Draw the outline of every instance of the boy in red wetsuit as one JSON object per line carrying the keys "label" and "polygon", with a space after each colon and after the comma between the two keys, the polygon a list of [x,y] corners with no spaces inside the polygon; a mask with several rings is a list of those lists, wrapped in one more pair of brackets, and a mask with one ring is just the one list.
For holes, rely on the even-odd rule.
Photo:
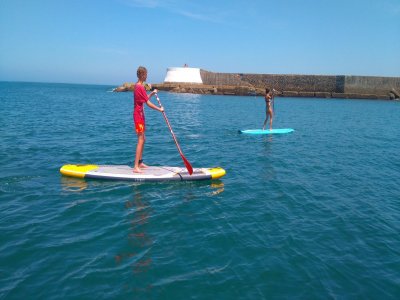
{"label": "boy in red wetsuit", "polygon": [[144,84],[147,78],[147,68],[140,66],[137,70],[137,74],[138,80],[134,88],[134,110],[133,115],[135,126],[136,131],[138,138],[138,143],[136,149],[136,153],[133,171],[137,173],[142,173],[141,168],[147,167],[143,162],[142,158],[145,140],[145,117],[143,104],[146,103],[150,108],[162,112],[164,111],[163,107],[159,107],[150,102],[150,98],[158,92],[155,90],[148,95],[147,94],[145,89]]}

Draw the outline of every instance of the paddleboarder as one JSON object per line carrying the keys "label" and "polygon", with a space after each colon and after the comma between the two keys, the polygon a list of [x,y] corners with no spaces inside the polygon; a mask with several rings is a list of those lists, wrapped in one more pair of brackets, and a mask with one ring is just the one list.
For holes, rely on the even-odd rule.
{"label": "paddleboarder", "polygon": [[270,93],[270,89],[268,88],[266,88],[265,102],[266,104],[266,118],[264,122],[262,130],[263,129],[264,131],[268,120],[269,117],[269,124],[270,130],[272,130],[273,116],[273,107],[274,95]]}
{"label": "paddleboarder", "polygon": [[144,83],[147,79],[147,69],[141,65],[137,70],[137,74],[138,80],[134,88],[134,106],[133,117],[136,131],[138,139],[137,145],[133,172],[138,173],[142,173],[141,168],[148,167],[143,162],[143,152],[145,140],[145,118],[144,109],[143,105],[146,103],[148,107],[161,112],[165,111],[163,107],[159,107],[150,102],[151,97],[157,93],[156,89],[147,95]]}

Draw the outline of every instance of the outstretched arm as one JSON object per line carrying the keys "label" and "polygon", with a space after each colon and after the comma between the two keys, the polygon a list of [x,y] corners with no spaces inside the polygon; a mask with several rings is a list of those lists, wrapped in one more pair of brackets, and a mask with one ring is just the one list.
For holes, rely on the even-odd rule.
{"label": "outstretched arm", "polygon": [[152,96],[156,94],[158,91],[156,88],[155,90],[151,92],[148,96],[148,99],[146,103],[149,107],[155,110],[157,110],[161,112],[163,112],[165,108],[157,106],[153,104],[150,100]]}
{"label": "outstretched arm", "polygon": [[162,107],[157,106],[154,104],[149,100],[145,103],[149,106],[149,107],[155,110],[157,110],[161,112],[165,111],[164,110],[164,108]]}

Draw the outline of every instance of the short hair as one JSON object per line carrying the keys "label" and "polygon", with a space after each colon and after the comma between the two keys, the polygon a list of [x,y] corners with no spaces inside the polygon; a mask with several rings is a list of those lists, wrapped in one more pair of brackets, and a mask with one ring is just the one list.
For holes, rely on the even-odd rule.
{"label": "short hair", "polygon": [[147,69],[145,67],[141,66],[139,66],[137,70],[137,76],[139,79],[142,75],[147,73]]}
{"label": "short hair", "polygon": [[270,90],[269,88],[265,88],[267,89],[265,90],[267,94],[271,91]]}

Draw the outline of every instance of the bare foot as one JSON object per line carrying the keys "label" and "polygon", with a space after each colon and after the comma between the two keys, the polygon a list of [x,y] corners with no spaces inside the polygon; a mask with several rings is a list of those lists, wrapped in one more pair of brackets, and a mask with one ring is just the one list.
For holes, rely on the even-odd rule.
{"label": "bare foot", "polygon": [[140,168],[134,168],[133,171],[135,173],[143,173]]}
{"label": "bare foot", "polygon": [[139,166],[141,168],[146,168],[149,166],[147,165],[142,162]]}

